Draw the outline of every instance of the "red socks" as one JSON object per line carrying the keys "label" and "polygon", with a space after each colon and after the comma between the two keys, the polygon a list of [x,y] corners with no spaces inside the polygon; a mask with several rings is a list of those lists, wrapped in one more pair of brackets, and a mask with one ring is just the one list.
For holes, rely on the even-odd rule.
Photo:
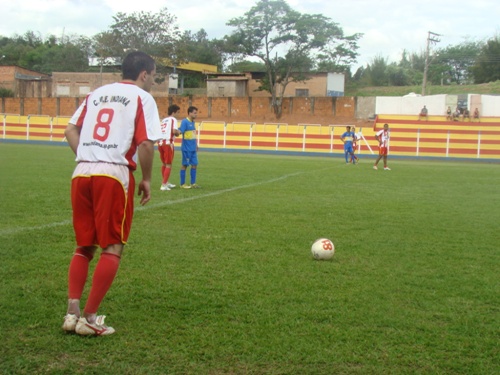
{"label": "red socks", "polygon": [[68,299],[81,299],[86,280],[88,275],[89,263],[92,259],[93,255],[89,253],[82,248],[77,248],[70,263],[68,275]]}
{"label": "red socks", "polygon": [[98,308],[110,287],[115,277],[119,267],[120,261],[120,257],[116,255],[108,253],[102,253],[94,271],[91,290],[84,311],[88,314],[93,314],[97,313]]}
{"label": "red socks", "polygon": [[162,183],[165,184],[168,182],[170,174],[171,174],[171,167],[163,167],[162,169],[162,173],[163,179]]}

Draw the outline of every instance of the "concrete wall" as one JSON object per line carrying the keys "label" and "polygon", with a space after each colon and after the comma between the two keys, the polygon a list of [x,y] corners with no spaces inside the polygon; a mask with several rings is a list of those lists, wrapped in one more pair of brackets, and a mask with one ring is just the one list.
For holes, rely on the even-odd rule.
{"label": "concrete wall", "polygon": [[359,119],[365,119],[370,117],[376,114],[376,97],[357,97],[356,100],[356,117]]}
{"label": "concrete wall", "polygon": [[500,117],[500,96],[481,95],[481,102],[476,104],[473,108],[471,114],[475,107],[478,107],[480,112],[481,116],[491,116]]}
{"label": "concrete wall", "polygon": [[208,80],[207,83],[207,97],[242,97],[247,96],[246,92],[246,88],[247,80]]}
{"label": "concrete wall", "polygon": [[[429,116],[441,116],[445,115],[446,110],[449,105],[453,111],[457,107],[457,103],[462,95],[451,95],[413,96],[410,95],[402,97],[376,97],[375,113],[380,114],[407,115],[413,115],[417,116],[424,105],[427,107]],[[467,107],[472,113],[476,107],[480,110],[481,116],[496,117],[500,117],[500,96],[469,94],[464,96],[467,102]]]}

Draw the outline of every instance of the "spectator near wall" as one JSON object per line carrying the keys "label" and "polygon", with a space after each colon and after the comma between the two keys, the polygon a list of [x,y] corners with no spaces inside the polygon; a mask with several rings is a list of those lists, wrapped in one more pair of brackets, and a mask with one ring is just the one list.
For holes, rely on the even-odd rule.
{"label": "spectator near wall", "polygon": [[479,122],[480,122],[480,116],[478,108],[476,107],[473,114],[472,121],[478,120],[476,121]]}
{"label": "spectator near wall", "polygon": [[419,114],[419,119],[418,117],[419,122],[422,118],[425,118],[426,122],[428,119],[428,111],[425,105],[424,105]]}

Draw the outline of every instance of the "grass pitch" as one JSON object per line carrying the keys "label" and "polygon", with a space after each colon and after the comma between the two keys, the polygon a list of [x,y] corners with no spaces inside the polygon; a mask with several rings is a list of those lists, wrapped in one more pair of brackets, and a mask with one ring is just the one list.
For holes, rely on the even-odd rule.
{"label": "grass pitch", "polygon": [[[500,368],[500,296],[499,279],[500,165],[470,162],[389,160],[392,171],[372,170],[373,156],[362,155],[360,165],[345,165],[341,157],[311,157],[201,152],[198,180],[203,189],[160,192],[159,160],[157,156],[151,203],[136,210],[134,224],[117,277],[99,311],[118,332],[110,337],[86,338],[62,333],[61,326],[66,306],[66,275],[74,247],[69,193],[74,157],[68,147],[0,143],[0,280],[1,374],[496,374]],[[331,261],[313,261],[309,247],[318,237],[332,238],[337,252]],[[178,153],[171,182],[177,183],[180,157]]]}

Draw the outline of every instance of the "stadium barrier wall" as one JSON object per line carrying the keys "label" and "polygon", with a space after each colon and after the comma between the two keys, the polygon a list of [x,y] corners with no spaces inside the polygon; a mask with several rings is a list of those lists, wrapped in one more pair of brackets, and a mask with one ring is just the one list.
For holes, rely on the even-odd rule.
{"label": "stadium barrier wall", "polygon": [[[378,153],[378,146],[374,136],[376,131],[382,129],[384,123],[390,124],[391,134],[389,149],[391,155],[414,157],[428,157],[490,159],[500,160],[500,122],[498,118],[482,118],[480,123],[474,122],[457,122],[445,121],[444,117],[430,116],[428,121],[418,121],[415,116],[387,115],[379,115],[371,125],[355,129],[360,138],[357,144],[357,151],[360,155]],[[340,136],[345,132],[346,125],[340,125],[271,123],[208,121],[201,121],[198,128],[198,145],[202,149],[296,152],[302,152],[322,154],[343,154],[343,143]],[[64,131],[70,117],[27,116],[0,114],[2,121],[2,139],[9,140],[64,142]],[[180,146],[181,139],[177,137],[176,146]]]}
{"label": "stadium barrier wall", "polygon": [[478,121],[446,121],[446,116],[429,116],[427,121],[419,121],[417,116],[387,115],[378,115],[374,124],[374,130],[381,130],[384,124],[388,123],[391,129],[390,146],[389,150],[392,155],[419,157],[469,158],[480,159],[493,159],[500,160],[500,118],[482,118]]}

